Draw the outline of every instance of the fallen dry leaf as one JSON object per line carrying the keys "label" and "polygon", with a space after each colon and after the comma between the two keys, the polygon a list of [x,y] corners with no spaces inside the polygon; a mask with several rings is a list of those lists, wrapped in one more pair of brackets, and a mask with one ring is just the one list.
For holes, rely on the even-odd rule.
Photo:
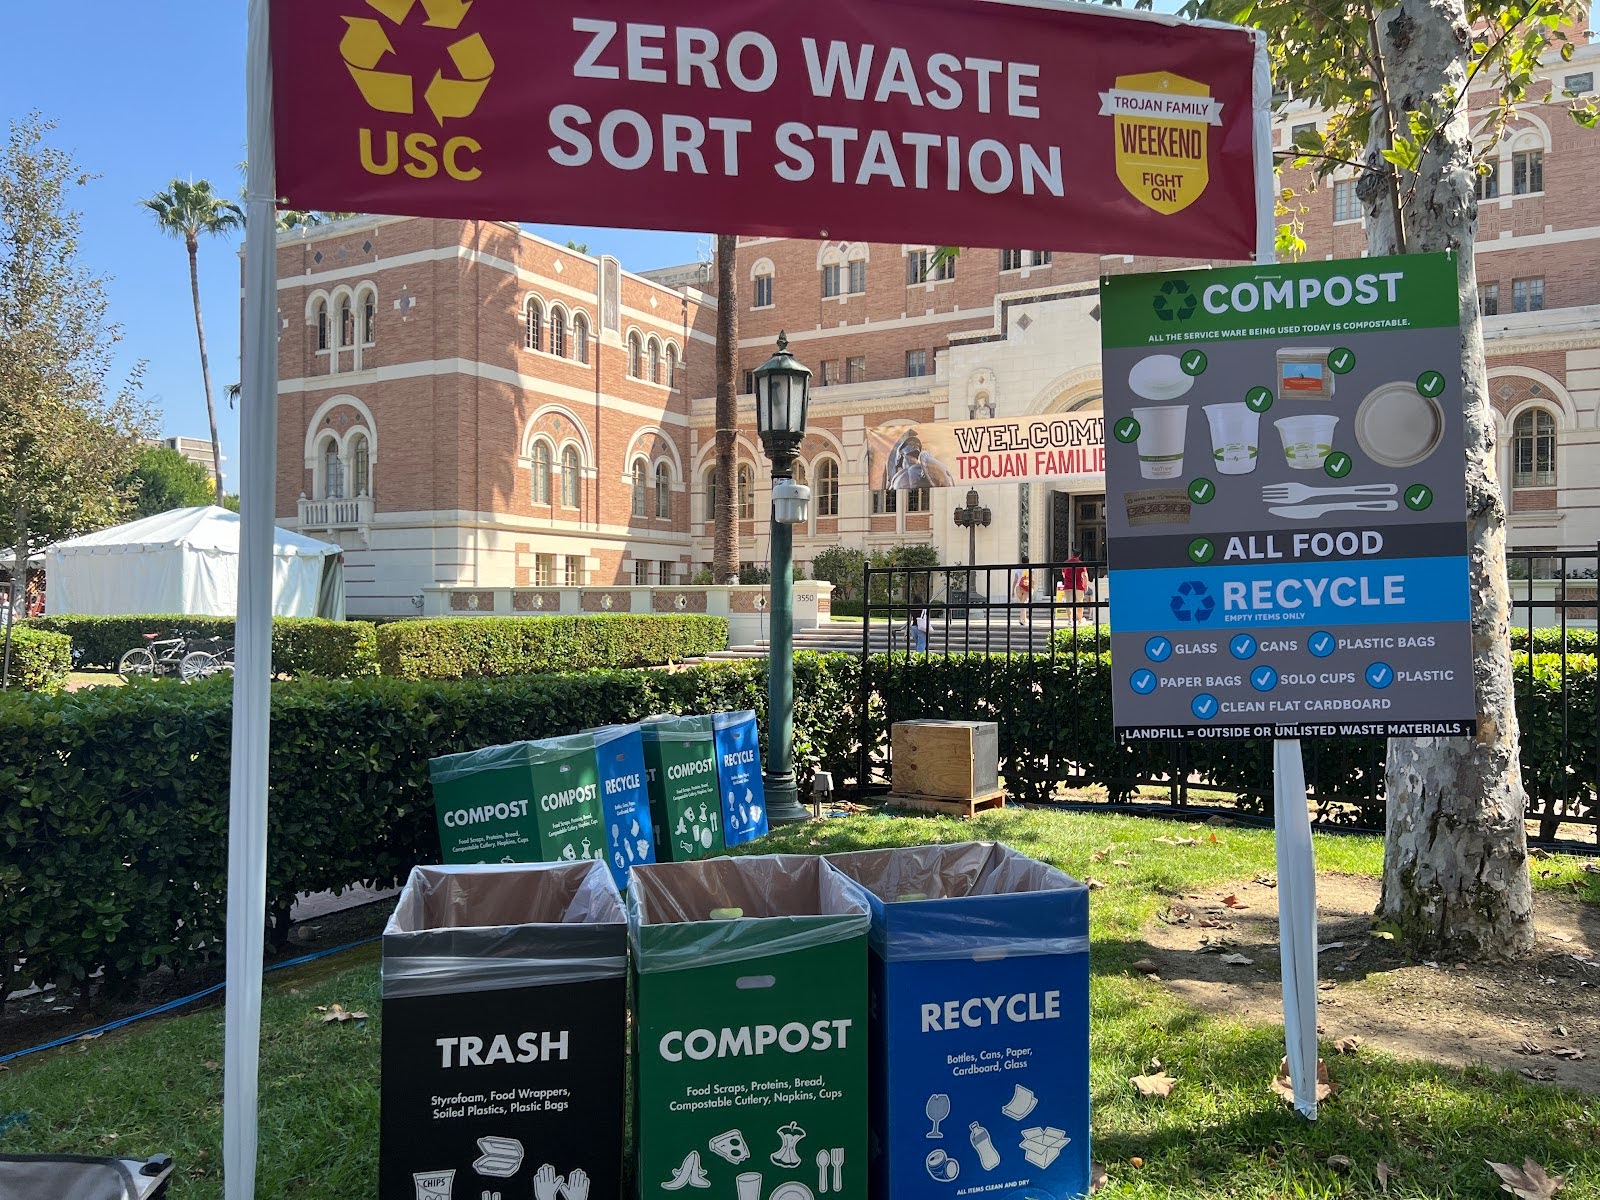
{"label": "fallen dry leaf", "polygon": [[1551,1200],[1561,1188],[1565,1180],[1564,1176],[1549,1176],[1542,1167],[1530,1158],[1526,1158],[1522,1168],[1486,1160],[1487,1164],[1501,1180],[1501,1189],[1523,1200]]}
{"label": "fallen dry leaf", "polygon": [[1587,1056],[1586,1051],[1575,1047],[1564,1046],[1552,1048],[1549,1052],[1552,1056],[1573,1061],[1583,1061]]}
{"label": "fallen dry leaf", "polygon": [[1253,882],[1260,885],[1271,888],[1276,888],[1278,885],[1277,876],[1269,874],[1256,877]]}
{"label": "fallen dry leaf", "polygon": [[1253,965],[1254,960],[1242,954],[1234,952],[1221,955],[1220,961],[1230,965]]}
{"label": "fallen dry leaf", "polygon": [[1318,982],[1318,989],[1322,991],[1330,991],[1334,989],[1336,985],[1335,981],[1329,979],[1325,979]]}
{"label": "fallen dry leaf", "polygon": [[1136,1168],[1141,1168],[1144,1164],[1142,1157],[1134,1156],[1129,1159],[1130,1165]]}
{"label": "fallen dry leaf", "polygon": [[[1294,1098],[1293,1084],[1290,1077],[1287,1057],[1281,1059],[1279,1071],[1272,1081],[1271,1089],[1292,1105]],[[1319,1058],[1317,1063],[1316,1076],[1315,1099],[1319,1103],[1331,1097],[1338,1088],[1330,1080],[1325,1062]]]}
{"label": "fallen dry leaf", "polygon": [[1106,848],[1093,850],[1090,855],[1091,861],[1098,862],[1106,861],[1114,848],[1113,846],[1104,847]]}
{"label": "fallen dry leaf", "polygon": [[1526,1055],[1538,1055],[1543,1053],[1543,1049],[1539,1044],[1528,1039],[1523,1039],[1515,1048],[1516,1052]]}
{"label": "fallen dry leaf", "polygon": [[323,1014],[320,1019],[322,1023],[339,1022],[366,1020],[368,1016],[367,1012],[345,1010],[341,1004],[334,1004],[330,1006],[317,1006],[317,1011]]}
{"label": "fallen dry leaf", "polygon": [[1126,859],[1117,859],[1112,861],[1111,865],[1119,867],[1131,867],[1131,861]]}
{"label": "fallen dry leaf", "polygon": [[1135,961],[1132,965],[1135,970],[1145,974],[1155,974],[1159,972],[1160,968],[1158,964],[1152,960],[1147,958],[1142,958]]}
{"label": "fallen dry leaf", "polygon": [[1539,848],[1533,848],[1529,850],[1529,857],[1539,860],[1548,860],[1551,856],[1549,852]]}
{"label": "fallen dry leaf", "polygon": [[1570,943],[1574,941],[1573,935],[1557,931],[1549,931],[1547,934],[1548,937],[1559,942]]}
{"label": "fallen dry leaf", "polygon": [[1208,836],[1208,841],[1213,844],[1220,844],[1220,840],[1214,832]]}
{"label": "fallen dry leaf", "polygon": [[1201,943],[1197,950],[1202,953],[1210,953],[1236,949],[1240,944],[1237,939],[1223,935],[1208,935],[1201,936]]}
{"label": "fallen dry leaf", "polygon": [[1164,1065],[1159,1058],[1153,1056],[1150,1061],[1147,1069],[1151,1074],[1162,1070]]}
{"label": "fallen dry leaf", "polygon": [[1353,1161],[1348,1156],[1340,1154],[1333,1154],[1328,1157],[1327,1162],[1329,1166],[1342,1170],[1350,1170],[1353,1166]]}
{"label": "fallen dry leaf", "polygon": [[1222,904],[1229,909],[1244,909],[1250,907],[1239,899],[1236,894],[1230,893],[1222,899]]}
{"label": "fallen dry leaf", "polygon": [[1155,843],[1164,844],[1170,846],[1180,844],[1171,839],[1163,836],[1159,836],[1152,839]]}
{"label": "fallen dry leaf", "polygon": [[1334,1044],[1335,1051],[1340,1054],[1353,1054],[1362,1046],[1362,1039],[1358,1036],[1346,1036],[1336,1040]]}
{"label": "fallen dry leaf", "polygon": [[1168,925],[1185,924],[1195,917],[1194,910],[1181,903],[1174,903],[1156,913],[1159,920]]}
{"label": "fallen dry leaf", "polygon": [[1389,1180],[1398,1173],[1384,1161],[1380,1159],[1375,1166],[1374,1170],[1382,1191],[1387,1194]]}
{"label": "fallen dry leaf", "polygon": [[1084,881],[1086,887],[1090,890],[1096,890],[1106,887],[1104,881],[1091,877],[1087,877]]}
{"label": "fallen dry leaf", "polygon": [[1579,869],[1584,873],[1600,875],[1600,863],[1592,862],[1585,862]]}
{"label": "fallen dry leaf", "polygon": [[1170,1095],[1177,1081],[1165,1072],[1165,1070],[1154,1074],[1133,1076],[1131,1081],[1142,1097],[1165,1098]]}
{"label": "fallen dry leaf", "polygon": [[1193,846],[1200,845],[1200,839],[1194,838],[1181,837],[1175,840],[1174,844],[1178,846]]}
{"label": "fallen dry leaf", "polygon": [[1554,1068],[1530,1068],[1526,1067],[1519,1069],[1519,1074],[1531,1080],[1543,1082],[1554,1081],[1557,1077]]}
{"label": "fallen dry leaf", "polygon": [[1108,1175],[1102,1163],[1092,1161],[1090,1171],[1089,1194],[1093,1195],[1108,1184]]}

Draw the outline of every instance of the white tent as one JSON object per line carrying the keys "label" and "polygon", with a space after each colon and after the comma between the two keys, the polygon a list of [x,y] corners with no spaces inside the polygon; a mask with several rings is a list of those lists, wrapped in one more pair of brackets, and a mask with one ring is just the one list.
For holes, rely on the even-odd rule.
{"label": "white tent", "polygon": [[[240,517],[233,512],[214,506],[174,510],[58,543],[46,550],[47,610],[51,615],[106,615],[158,613],[233,617],[237,611],[240,555]],[[272,591],[274,615],[344,618],[344,597],[340,547],[281,529],[273,529]]]}

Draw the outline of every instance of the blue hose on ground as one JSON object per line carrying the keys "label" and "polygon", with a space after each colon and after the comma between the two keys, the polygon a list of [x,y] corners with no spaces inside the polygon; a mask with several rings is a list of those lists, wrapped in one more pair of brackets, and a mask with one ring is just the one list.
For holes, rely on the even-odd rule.
{"label": "blue hose on ground", "polygon": [[[223,991],[226,983],[218,983],[187,996],[166,1002],[148,1010],[112,1021],[96,1027],[18,1051],[0,1055],[0,1065],[16,1059],[73,1043],[87,1037],[94,1037],[151,1017],[159,1016]],[[381,937],[375,936],[270,965],[265,969],[268,973],[297,966],[378,941]]]}

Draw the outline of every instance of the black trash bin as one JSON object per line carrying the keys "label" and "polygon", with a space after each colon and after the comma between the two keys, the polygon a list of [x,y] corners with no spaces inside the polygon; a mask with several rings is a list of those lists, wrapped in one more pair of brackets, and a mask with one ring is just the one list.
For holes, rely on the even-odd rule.
{"label": "black trash bin", "polygon": [[620,1196],[622,1184],[627,931],[619,893],[604,862],[415,867],[384,934],[380,1200],[453,1200],[458,1197],[563,1195],[572,1200]]}

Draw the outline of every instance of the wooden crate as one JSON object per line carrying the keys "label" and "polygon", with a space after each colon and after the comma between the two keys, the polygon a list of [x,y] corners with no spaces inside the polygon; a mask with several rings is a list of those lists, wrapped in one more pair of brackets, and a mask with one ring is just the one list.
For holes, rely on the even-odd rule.
{"label": "wooden crate", "polygon": [[892,793],[902,796],[968,800],[998,791],[998,726],[993,722],[919,720],[895,723],[892,728]]}
{"label": "wooden crate", "polygon": [[1003,790],[998,789],[978,796],[955,799],[926,796],[890,794],[883,800],[888,806],[957,817],[970,818],[975,816],[981,811],[1003,808],[1005,803]]}

